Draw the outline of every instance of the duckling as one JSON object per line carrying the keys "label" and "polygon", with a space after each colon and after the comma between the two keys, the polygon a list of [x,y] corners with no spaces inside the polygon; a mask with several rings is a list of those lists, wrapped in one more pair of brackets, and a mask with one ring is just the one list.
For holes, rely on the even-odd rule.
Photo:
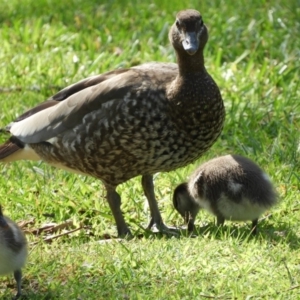
{"label": "duckling", "polygon": [[277,195],[273,186],[267,174],[257,165],[249,159],[238,155],[227,155],[212,159],[198,167],[192,174],[188,182],[179,185],[175,188],[173,196],[173,203],[176,210],[178,211],[188,224],[188,230],[193,232],[195,218],[200,209],[203,208],[217,217],[217,225],[223,225],[225,220],[232,220],[241,221],[252,220],[252,232],[255,236],[259,216],[267,210],[277,203]]}
{"label": "duckling", "polygon": [[21,295],[21,287],[22,273],[21,269],[24,265],[26,261],[27,257],[27,242],[24,234],[17,224],[7,217],[3,215],[2,211],[2,207],[0,205],[0,275],[5,275],[9,273],[13,273],[17,284],[17,293],[15,299],[19,298]]}
{"label": "duckling", "polygon": [[205,68],[203,51],[208,39],[208,31],[199,12],[192,9],[179,11],[169,33],[169,38],[176,53],[177,63],[147,63],[127,69],[119,69],[85,79],[65,88],[46,101],[26,112],[5,128],[12,135],[5,144],[0,145],[0,162],[6,163],[18,160],[42,160],[53,166],[77,173],[92,176],[103,181],[106,191],[106,197],[117,225],[118,235],[122,237],[131,234],[121,211],[121,198],[116,189],[118,185],[138,175],[142,175],[142,187],[149,204],[151,216],[148,228],[155,227],[161,231],[169,231],[163,222],[154,193],[153,174],[160,172],[167,172],[186,165],[194,161],[212,146],[222,131],[225,115],[224,104],[218,87]]}

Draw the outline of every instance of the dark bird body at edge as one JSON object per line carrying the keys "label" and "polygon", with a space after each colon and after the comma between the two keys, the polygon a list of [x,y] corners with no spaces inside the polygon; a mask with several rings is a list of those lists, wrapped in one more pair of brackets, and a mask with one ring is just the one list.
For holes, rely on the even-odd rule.
{"label": "dark bird body at edge", "polygon": [[157,172],[170,171],[193,162],[212,146],[222,131],[225,115],[223,101],[218,87],[206,70],[204,64],[203,50],[208,38],[208,32],[198,11],[190,9],[178,12],[175,22],[169,31],[169,38],[176,52],[177,63],[148,63],[127,69],[119,69],[85,79],[62,90],[46,101],[26,112],[5,128],[12,135],[7,142],[0,146],[0,161],[7,162],[23,159],[34,160],[42,160],[53,166],[97,178],[104,183],[107,193],[107,199],[115,219],[119,236],[131,234],[120,209],[121,199],[116,190],[117,185],[142,174],[142,187],[149,203],[151,214],[150,229],[154,224],[160,231],[168,230],[164,224],[155,198],[153,182],[153,174]]}

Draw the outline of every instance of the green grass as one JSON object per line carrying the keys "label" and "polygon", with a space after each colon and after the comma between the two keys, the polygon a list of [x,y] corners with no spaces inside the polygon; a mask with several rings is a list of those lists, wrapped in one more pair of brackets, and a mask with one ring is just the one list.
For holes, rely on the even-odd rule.
{"label": "green grass", "polygon": [[[175,61],[175,55],[168,41],[167,33],[177,11],[184,8],[192,7],[200,10],[209,29],[210,37],[205,53],[207,68],[220,87],[226,105],[227,115],[224,131],[210,151],[194,164],[173,172],[157,174],[155,178],[156,193],[163,216],[168,225],[182,226],[182,220],[172,207],[172,190],[200,163],[216,156],[228,153],[238,153],[249,157],[258,163],[271,177],[281,198],[280,204],[265,215],[259,225],[259,235],[255,238],[249,237],[249,224],[227,222],[224,228],[218,230],[211,215],[201,211],[196,224],[198,231],[196,238],[189,238],[184,233],[180,239],[145,234],[144,238],[138,238],[147,224],[149,213],[138,177],[118,187],[122,196],[123,210],[136,238],[121,242],[103,239],[106,233],[116,235],[115,223],[105,200],[101,182],[55,169],[41,163],[20,162],[0,167],[0,197],[6,213],[17,221],[35,219],[29,230],[50,222],[61,223],[71,218],[77,227],[81,223],[88,228],[47,244],[43,243],[41,236],[27,235],[30,244],[30,255],[24,271],[23,292],[32,299],[300,299],[300,130],[300,38],[300,0],[254,1],[200,1],[153,1],[151,5],[143,1],[107,1],[75,0],[66,1],[50,0],[33,1],[1,0],[0,23],[0,128],[27,109],[46,99],[62,87],[88,76],[120,67],[128,67],[148,61]],[[0,280],[0,299],[9,299],[16,289],[11,275]]]}

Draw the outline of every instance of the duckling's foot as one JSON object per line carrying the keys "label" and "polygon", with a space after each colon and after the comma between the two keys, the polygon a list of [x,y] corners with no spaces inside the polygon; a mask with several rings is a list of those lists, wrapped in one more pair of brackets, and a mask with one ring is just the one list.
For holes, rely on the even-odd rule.
{"label": "duckling's foot", "polygon": [[256,219],[252,221],[252,224],[251,233],[254,237],[255,236],[257,235],[257,229],[258,219]]}

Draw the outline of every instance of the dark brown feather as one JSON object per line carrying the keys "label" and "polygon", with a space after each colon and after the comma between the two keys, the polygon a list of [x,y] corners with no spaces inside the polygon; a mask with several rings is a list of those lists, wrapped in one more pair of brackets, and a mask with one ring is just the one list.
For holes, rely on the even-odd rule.
{"label": "dark brown feather", "polygon": [[24,148],[24,144],[15,137],[13,135],[9,140],[4,143],[5,144],[0,145],[0,160],[5,158],[17,151],[23,148]]}

